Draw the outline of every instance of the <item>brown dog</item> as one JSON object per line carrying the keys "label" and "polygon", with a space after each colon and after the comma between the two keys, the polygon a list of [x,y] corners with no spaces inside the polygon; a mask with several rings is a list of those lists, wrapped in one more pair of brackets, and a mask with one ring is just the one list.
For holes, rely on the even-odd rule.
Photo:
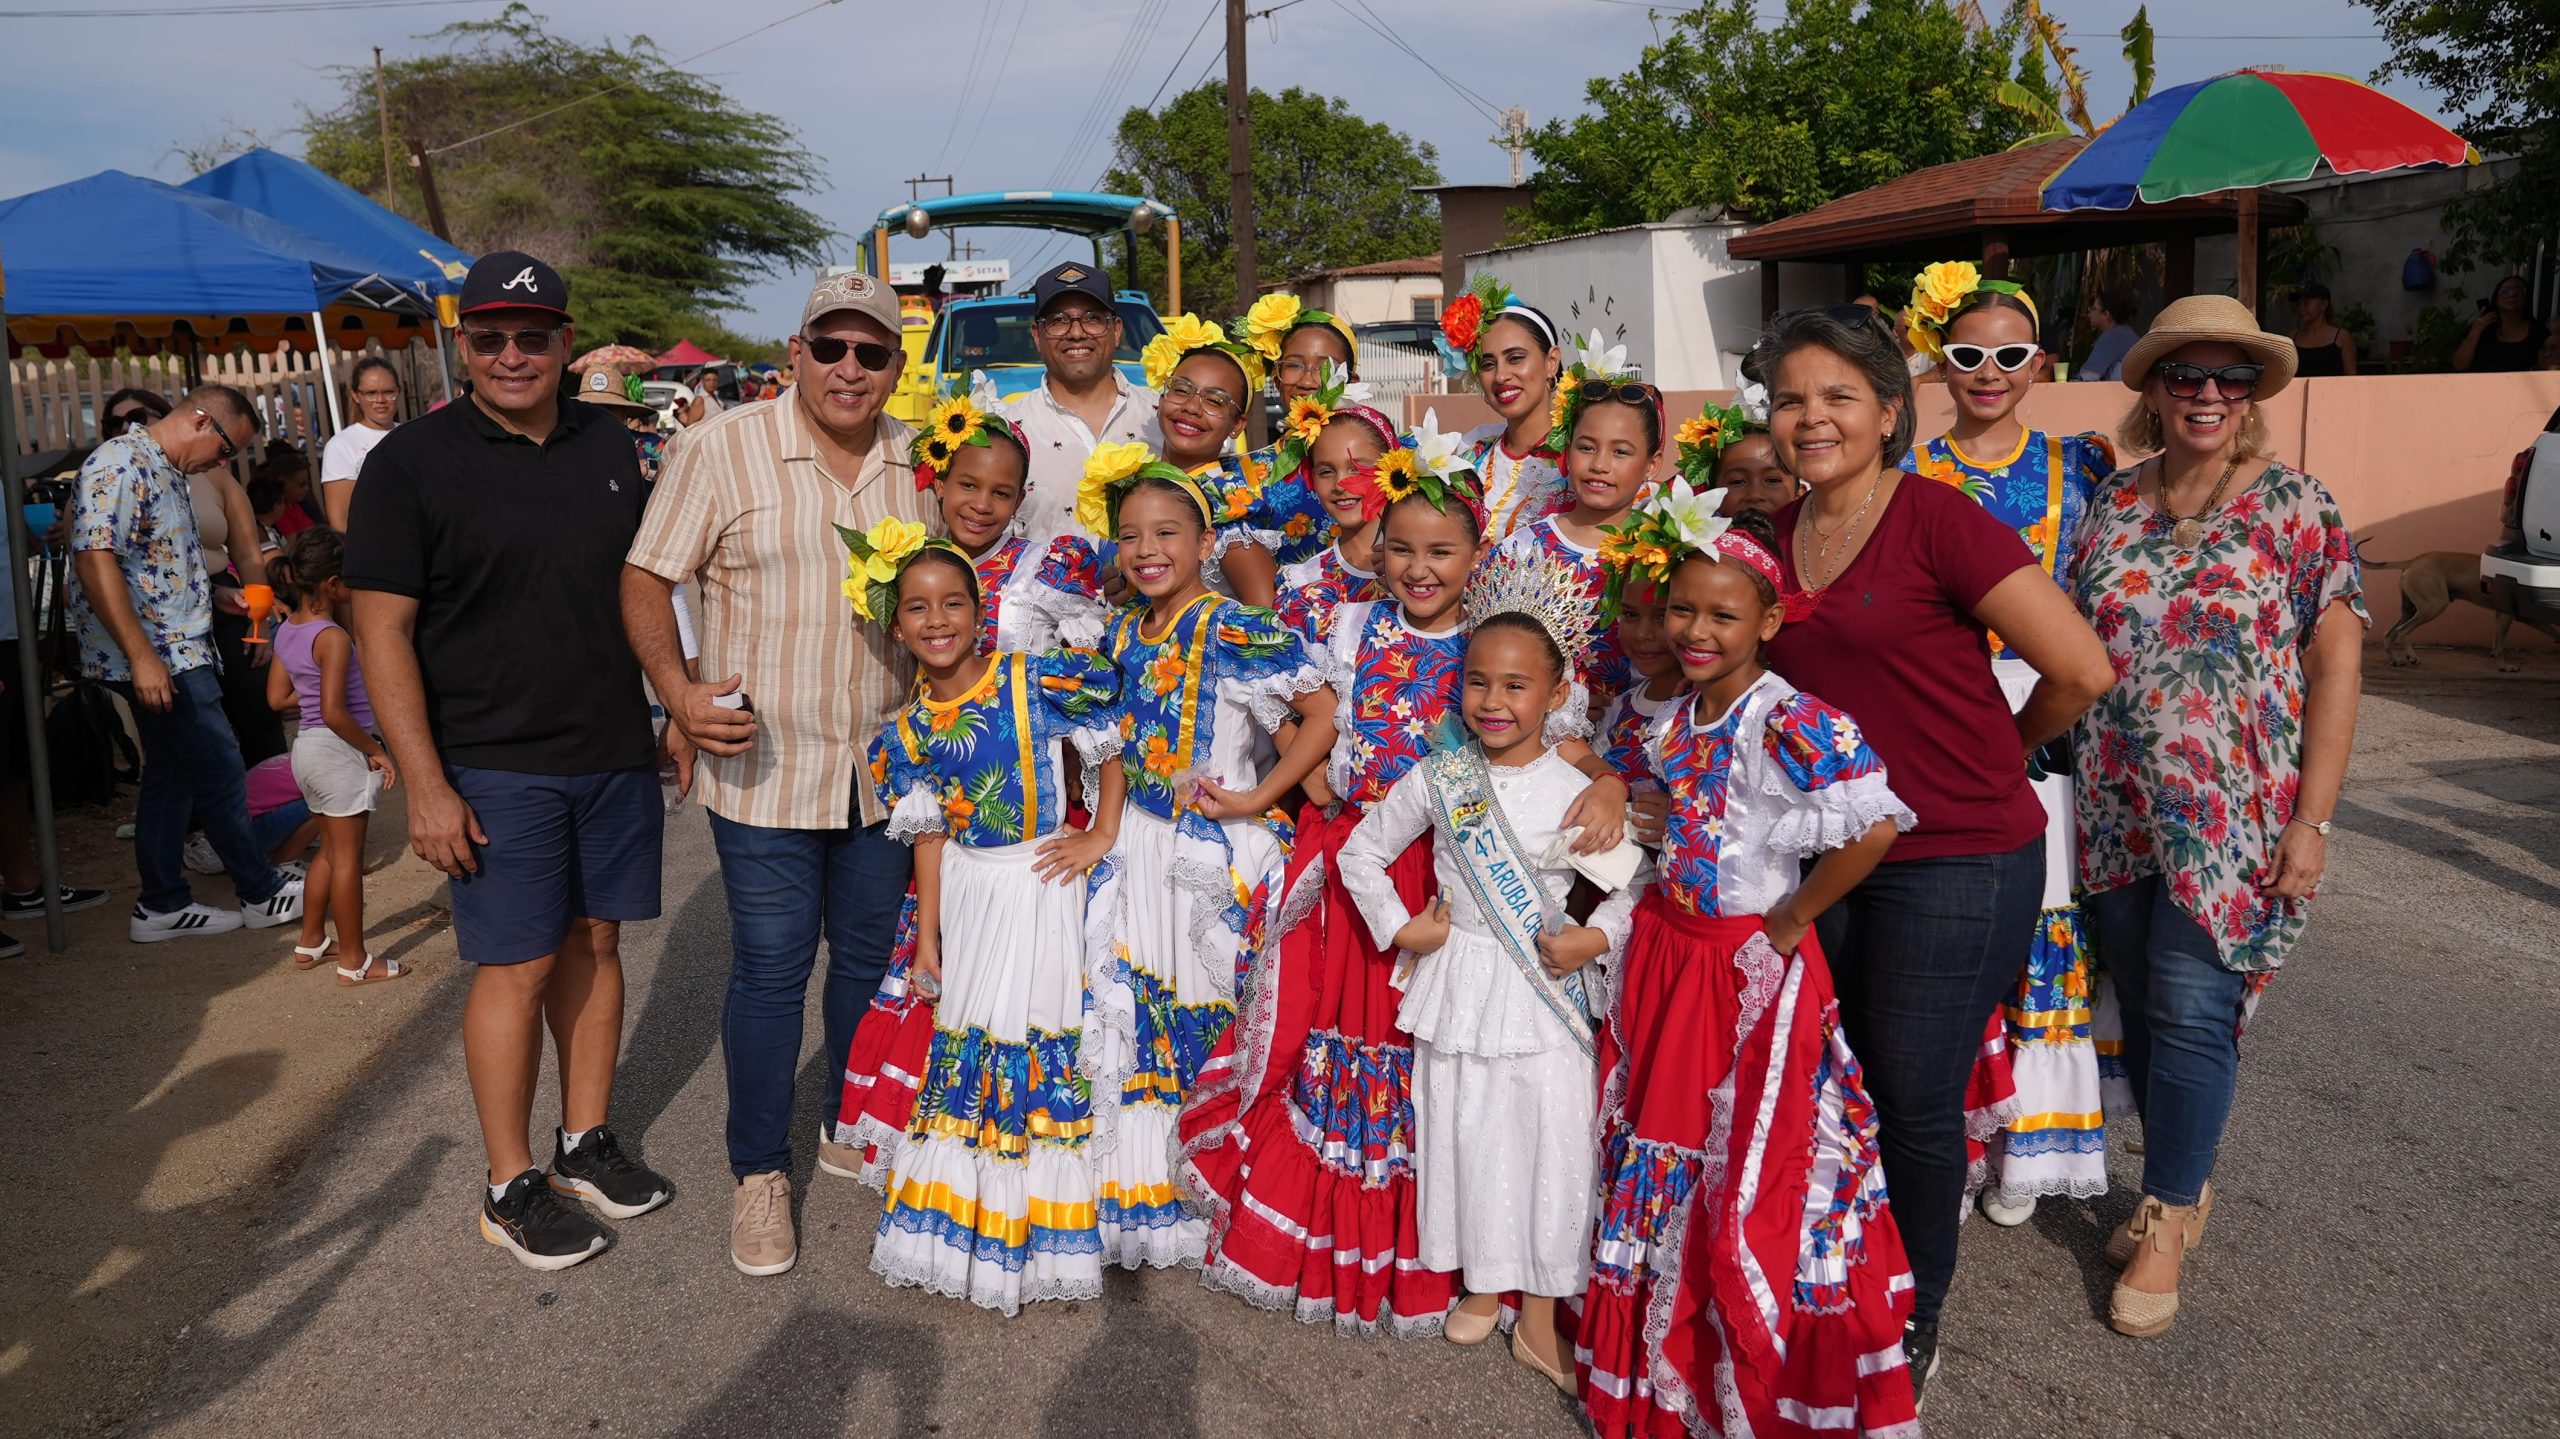
{"label": "brown dog", "polygon": [[[2359,560],[2366,569],[2398,571],[2401,615],[2386,633],[2386,651],[2392,666],[2415,666],[2418,662],[2410,638],[2415,629],[2438,618],[2457,600],[2489,608],[2489,599],[2480,574],[2480,554],[2473,552],[2426,552],[2398,562],[2362,558],[2362,542],[2358,544]],[[2501,673],[2519,672],[2521,664],[2505,657],[2505,644],[2511,623],[2520,617],[2493,610],[2492,658]],[[2532,619],[2522,621],[2559,642],[2560,631]]]}

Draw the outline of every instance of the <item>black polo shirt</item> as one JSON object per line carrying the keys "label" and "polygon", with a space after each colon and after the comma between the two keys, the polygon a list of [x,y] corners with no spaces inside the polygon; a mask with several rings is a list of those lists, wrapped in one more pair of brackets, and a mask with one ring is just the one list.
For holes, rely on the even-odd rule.
{"label": "black polo shirt", "polygon": [[466,395],[389,433],[366,458],[351,507],[345,578],[350,587],[408,596],[420,602],[415,637],[431,729],[443,760],[454,765],[553,776],[600,774],[649,764],[655,751],[641,671],[625,636],[619,604],[620,574],[641,520],[646,495],[630,434],[610,411],[563,398],[557,427],[542,445],[500,427]]}

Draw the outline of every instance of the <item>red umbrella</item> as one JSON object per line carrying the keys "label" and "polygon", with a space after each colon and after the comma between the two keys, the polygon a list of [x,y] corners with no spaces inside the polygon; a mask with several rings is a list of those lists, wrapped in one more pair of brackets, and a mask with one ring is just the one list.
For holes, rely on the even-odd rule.
{"label": "red umbrella", "polygon": [[661,367],[682,366],[699,366],[721,363],[720,359],[698,346],[688,338],[679,340],[673,348],[655,357],[654,365]]}

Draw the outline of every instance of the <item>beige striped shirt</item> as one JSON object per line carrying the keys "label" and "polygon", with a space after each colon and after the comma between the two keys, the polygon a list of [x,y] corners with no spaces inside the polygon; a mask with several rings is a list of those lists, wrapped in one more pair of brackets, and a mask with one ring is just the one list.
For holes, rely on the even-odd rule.
{"label": "beige striped shirt", "polygon": [[943,533],[936,498],[916,489],[907,455],[912,429],[883,414],[860,473],[841,483],[824,468],[795,393],[735,408],[683,432],[671,446],[628,562],[663,579],[690,584],[703,678],[717,681],[738,673],[761,721],[754,744],[741,756],[701,756],[696,774],[705,806],[732,822],[774,828],[825,829],[880,822],[888,816],[869,783],[865,749],[884,721],[911,697],[915,662],[881,627],[859,621],[841,594],[847,555],[832,525],[864,529],[894,514]]}

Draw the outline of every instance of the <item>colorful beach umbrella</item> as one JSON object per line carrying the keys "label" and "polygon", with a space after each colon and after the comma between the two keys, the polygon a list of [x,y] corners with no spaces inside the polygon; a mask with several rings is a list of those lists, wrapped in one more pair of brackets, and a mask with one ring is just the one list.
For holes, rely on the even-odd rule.
{"label": "colorful beach umbrella", "polygon": [[636,374],[652,369],[657,363],[656,357],[644,350],[628,345],[604,345],[591,350],[582,355],[568,367],[572,372],[583,374],[599,366],[624,374]]}
{"label": "colorful beach umbrella", "polygon": [[2045,210],[2109,209],[2305,179],[2319,172],[2352,173],[2479,162],[2466,140],[2397,99],[2346,77],[2319,73],[2245,69],[2157,93],[2099,134],[2048,180],[2040,195]]}

